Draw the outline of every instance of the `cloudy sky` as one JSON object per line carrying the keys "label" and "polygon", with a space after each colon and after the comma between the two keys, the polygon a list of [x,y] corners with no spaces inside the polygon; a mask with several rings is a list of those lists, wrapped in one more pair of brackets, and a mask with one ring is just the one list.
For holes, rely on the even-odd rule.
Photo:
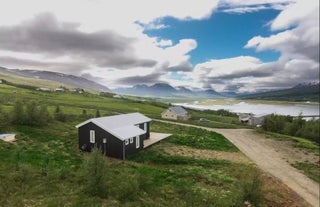
{"label": "cloudy sky", "polygon": [[212,88],[218,91],[228,91],[241,92],[290,87],[299,83],[319,81],[319,0],[313,0],[188,0],[70,0],[30,0],[26,1],[12,0],[0,0],[0,66],[10,68],[47,70],[82,76],[103,84],[111,88],[131,86],[137,84],[169,83],[174,86],[184,86],[190,88]]}

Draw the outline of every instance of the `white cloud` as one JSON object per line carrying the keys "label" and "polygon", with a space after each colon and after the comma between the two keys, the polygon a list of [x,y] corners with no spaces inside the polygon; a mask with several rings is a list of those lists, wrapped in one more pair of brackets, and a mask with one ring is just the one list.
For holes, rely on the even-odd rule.
{"label": "white cloud", "polygon": [[[0,48],[0,58],[8,63],[16,58],[15,67],[25,64],[36,69],[42,69],[46,67],[55,70],[51,65],[57,64],[57,71],[72,66],[82,69],[76,72],[98,77],[101,82],[110,86],[120,84],[115,80],[122,79],[122,84],[128,79],[133,83],[144,78],[152,80],[166,81],[175,86],[180,85],[194,87],[211,86],[215,89],[222,90],[235,89],[239,91],[252,91],[261,88],[288,87],[300,82],[306,82],[316,79],[319,69],[319,2],[315,0],[304,1],[300,0],[232,0],[208,0],[194,1],[177,0],[173,1],[167,0],[156,1],[144,0],[127,1],[123,0],[54,0],[30,0],[26,1],[14,0],[5,0],[0,2],[0,28],[6,26],[7,30],[18,31],[14,27],[18,25],[27,26],[26,21],[34,18],[40,13],[46,12],[53,14],[59,27],[55,30],[60,31],[65,24],[71,22],[73,26],[73,32],[79,37],[87,37],[93,45],[101,46],[101,44],[96,44],[97,38],[90,38],[98,35],[101,41],[105,43],[103,34],[126,40],[120,48],[116,47],[117,51],[123,50],[123,54],[127,54],[126,61],[122,64],[123,57],[122,52],[115,56],[111,49],[107,56],[104,53],[97,58],[95,49],[89,54],[77,45],[73,45],[74,50],[70,50],[70,45],[62,44],[62,40],[56,39],[51,42],[56,46],[68,46],[68,52],[59,52],[52,53],[45,45],[39,44],[37,38],[32,39],[35,44],[25,46],[40,46],[32,52],[24,50],[12,50],[18,45],[5,42],[6,48]],[[150,37],[142,32],[147,29],[162,29],[168,26],[161,22],[164,17],[172,17],[183,20],[208,18],[218,6],[225,12],[242,13],[259,11],[265,9],[276,9],[282,11],[269,25],[273,35],[265,37],[261,36],[254,37],[247,42],[244,48],[255,48],[258,52],[268,50],[281,51],[281,57],[277,62],[264,63],[257,58],[249,56],[232,57],[219,60],[215,59],[195,65],[193,72],[190,62],[190,52],[197,47],[197,39],[183,39],[174,44],[171,39],[162,39],[158,37]],[[182,80],[170,78],[171,71],[176,71],[184,76]],[[73,73],[75,70],[64,70]],[[70,34],[71,30],[66,32]]]}
{"label": "white cloud", "polygon": [[319,1],[317,0],[307,0],[309,1],[301,0],[297,0],[295,3],[291,4],[276,17],[276,19],[272,22],[271,27],[272,30],[276,30],[287,29],[291,27],[292,26],[304,24],[307,22],[314,24],[318,23],[318,27],[319,25]]}
{"label": "white cloud", "polygon": [[256,12],[262,10],[268,9],[283,10],[290,4],[295,2],[295,0],[244,0],[222,0],[220,1],[219,2],[219,7],[222,7],[221,11],[228,13],[241,13]]}
{"label": "white cloud", "polygon": [[230,13],[245,13],[256,12],[262,10],[269,9],[269,7],[263,6],[258,6],[254,7],[240,7],[234,8],[224,9],[223,12]]}
{"label": "white cloud", "polygon": [[[8,51],[12,54],[3,54],[8,64],[11,56],[20,60],[21,68],[23,68],[23,63],[28,63],[28,66],[34,69],[43,69],[44,63],[63,63],[65,58],[68,62],[71,58],[76,65],[83,63],[86,70],[82,72],[105,77],[106,82],[112,79],[127,77],[152,71],[157,71],[176,66],[189,62],[190,56],[187,54],[197,46],[196,41],[191,39],[182,39],[175,45],[171,40],[151,37],[143,33],[144,25],[150,29],[160,29],[166,27],[166,25],[161,24],[161,18],[169,16],[183,20],[208,18],[217,6],[218,0],[189,1],[179,0],[174,1],[166,0],[159,1],[139,0],[132,1],[118,0],[112,0],[108,1],[100,0],[58,0],[54,1],[48,0],[32,0],[26,1],[12,0],[0,1],[0,26],[5,32],[12,31],[17,31],[28,32],[28,38],[15,38],[27,43],[28,47],[33,49],[33,52],[25,50],[13,43],[6,42],[5,48],[0,48],[0,51]],[[110,34],[121,34],[122,37],[130,41],[130,45],[119,46],[128,55],[124,60],[124,64],[131,67],[122,67],[125,71],[121,71],[115,66],[122,65],[120,56],[114,55],[112,49],[104,59],[102,54],[97,57],[95,51],[86,53],[90,56],[85,62],[79,53],[70,52],[69,44],[63,43],[59,38],[54,38],[52,45],[59,45],[64,46],[69,49],[64,52],[54,53],[50,52],[50,47],[44,48],[43,43],[36,38],[32,38],[32,43],[27,41],[34,36],[32,32],[34,29],[26,26],[33,24],[32,21],[38,19],[39,14],[51,14],[59,28],[54,29],[60,32],[61,26],[72,23],[74,27],[72,32],[78,36],[92,36],[106,32]],[[150,68],[140,68],[135,64],[136,60],[148,60]],[[114,68],[112,74],[106,68],[107,64]],[[48,34],[54,26],[52,26],[48,23],[49,30]],[[101,43],[104,37],[100,36]],[[151,62],[158,63],[152,66]],[[18,63],[11,65],[16,67]],[[10,64],[4,66],[11,67]],[[54,70],[54,66],[49,69]],[[5,36],[8,40],[9,35]],[[95,44],[98,46],[102,44]],[[95,73],[99,71],[102,73]]]}
{"label": "white cloud", "polygon": [[314,60],[315,62],[319,62],[319,2],[316,0],[304,1],[301,0],[296,3],[291,5],[286,9],[281,12],[271,24],[271,29],[274,30],[286,29],[285,31],[281,31],[276,34],[266,37],[256,36],[249,40],[245,47],[246,48],[256,48],[257,51],[272,50],[276,50],[281,52],[281,59],[304,58]]}
{"label": "white cloud", "polygon": [[163,47],[172,46],[173,44],[171,40],[167,40],[161,39],[160,41],[156,41],[156,43],[155,44],[160,47]]}

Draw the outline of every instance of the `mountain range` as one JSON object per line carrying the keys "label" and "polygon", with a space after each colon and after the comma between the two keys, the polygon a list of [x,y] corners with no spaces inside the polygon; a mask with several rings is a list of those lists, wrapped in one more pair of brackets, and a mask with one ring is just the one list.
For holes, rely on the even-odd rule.
{"label": "mountain range", "polygon": [[58,87],[64,85],[67,87],[75,87],[87,89],[95,91],[111,92],[109,88],[105,86],[90,80],[86,79],[82,77],[55,72],[47,71],[30,70],[14,69],[8,69],[0,66],[0,78],[7,79],[7,81],[12,81],[20,84],[29,85],[34,85],[40,87]]}
{"label": "mountain range", "polygon": [[157,83],[150,86],[142,84],[136,85],[132,87],[126,88],[119,88],[113,89],[114,92],[123,94],[140,96],[157,97],[193,97],[197,98],[200,97],[213,98],[221,97],[225,96],[217,92],[212,89],[202,90],[191,90],[187,88],[181,86],[175,88],[168,84],[164,83]]}
{"label": "mountain range", "polygon": [[0,66],[0,78],[17,84],[28,85],[39,87],[53,88],[63,86],[70,88],[81,88],[94,91],[103,92],[109,92],[146,97],[154,97],[195,98],[193,99],[202,98],[222,98],[231,97],[243,99],[271,100],[290,101],[314,101],[319,102],[319,83],[305,83],[299,84],[291,88],[250,94],[238,94],[235,92],[217,92],[212,89],[204,89],[202,90],[198,89],[194,90],[183,87],[172,87],[171,85],[164,83],[156,83],[150,86],[141,84],[126,88],[116,88],[111,91],[108,87],[85,78],[56,72],[32,70],[14,69],[8,69]]}

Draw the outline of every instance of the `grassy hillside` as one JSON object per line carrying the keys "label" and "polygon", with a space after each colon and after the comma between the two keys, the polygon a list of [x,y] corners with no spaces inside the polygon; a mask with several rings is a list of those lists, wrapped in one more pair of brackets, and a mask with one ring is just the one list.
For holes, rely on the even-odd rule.
{"label": "grassy hillside", "polygon": [[[54,120],[46,126],[40,127],[21,125],[9,125],[4,132],[16,133],[18,141],[14,143],[7,143],[0,140],[0,204],[6,206],[170,206],[241,206],[245,201],[249,201],[256,206],[263,206],[264,201],[258,169],[252,164],[237,162],[233,160],[225,160],[209,157],[197,158],[187,154],[183,156],[167,153],[167,149],[179,150],[182,145],[194,150],[205,150],[222,153],[235,153],[235,157],[240,156],[238,149],[221,135],[203,130],[154,122],[152,122],[151,131],[172,133],[171,137],[159,143],[132,156],[126,161],[104,158],[100,171],[102,175],[96,185],[100,189],[98,195],[93,195],[92,191],[88,191],[88,182],[93,178],[86,176],[92,172],[92,168],[88,168],[88,162],[93,159],[93,154],[82,153],[77,150],[77,132],[75,125],[94,115],[97,109],[104,115],[138,111],[154,118],[159,118],[161,113],[167,106],[161,103],[144,102],[130,99],[117,99],[88,94],[47,93],[18,88],[0,84],[0,108],[10,116],[15,101],[19,99],[25,104],[30,101],[36,101],[40,105],[46,104],[52,115],[57,105],[67,116],[66,123]],[[195,118],[194,123],[199,116],[217,120],[212,125],[219,123],[221,128],[225,125],[239,127],[239,125],[230,123],[238,118],[233,117],[224,117],[214,114],[192,111]],[[280,193],[269,191],[275,195]]]}
{"label": "grassy hillside", "polygon": [[[26,77],[21,76],[12,74],[11,73],[7,73],[4,71],[0,71],[0,79],[3,79],[11,83],[16,84],[34,87],[45,88],[53,89],[58,88],[62,86],[67,88],[70,89],[74,88],[78,88],[79,87],[71,84],[67,84],[55,81]],[[92,93],[96,93],[98,92],[88,88],[84,88],[85,90],[90,92]]]}
{"label": "grassy hillside", "polygon": [[22,85],[27,85],[40,87],[47,88],[52,88],[52,89],[60,87],[62,85],[69,88],[73,88],[73,86],[71,85],[62,84],[58,82],[47,80],[32,78],[24,77],[7,73],[1,71],[0,74],[1,79],[14,83],[18,83]]}
{"label": "grassy hillside", "polygon": [[267,100],[291,101],[310,101],[319,102],[319,84],[311,84],[307,85],[299,85],[295,87],[288,89],[267,92],[255,94],[241,96],[240,98],[245,99]]}

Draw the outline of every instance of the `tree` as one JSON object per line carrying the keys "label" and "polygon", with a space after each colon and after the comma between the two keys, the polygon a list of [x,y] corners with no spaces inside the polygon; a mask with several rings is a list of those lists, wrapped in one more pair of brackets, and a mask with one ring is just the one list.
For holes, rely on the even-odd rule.
{"label": "tree", "polygon": [[7,127],[9,124],[7,112],[6,114],[2,109],[0,105],[0,133],[3,132],[4,132],[4,131]]}
{"label": "tree", "polygon": [[23,124],[25,121],[25,115],[23,106],[23,102],[22,101],[18,99],[18,101],[17,99],[14,105],[12,116],[12,123],[17,124]]}
{"label": "tree", "polygon": [[57,105],[55,111],[56,114],[60,112],[60,108],[59,105]]}
{"label": "tree", "polygon": [[39,120],[42,126],[44,126],[48,124],[50,121],[51,123],[52,118],[49,113],[47,109],[47,106],[45,105],[41,105],[39,113]]}
{"label": "tree", "polygon": [[96,114],[95,118],[96,116],[96,118],[100,117],[100,114],[99,109],[97,109]]}
{"label": "tree", "polygon": [[88,158],[85,162],[82,169],[82,175],[84,186],[84,192],[89,194],[92,196],[97,196],[102,198],[106,196],[105,174],[106,170],[106,160],[99,149],[96,147],[94,147]]}
{"label": "tree", "polygon": [[62,111],[59,106],[60,105],[58,105],[55,110],[54,117],[55,119],[59,121],[64,122],[66,121],[66,116]]}
{"label": "tree", "polygon": [[25,124],[33,126],[37,125],[41,125],[38,123],[40,122],[39,119],[39,110],[35,101],[32,101],[28,103],[26,109],[26,115]]}

